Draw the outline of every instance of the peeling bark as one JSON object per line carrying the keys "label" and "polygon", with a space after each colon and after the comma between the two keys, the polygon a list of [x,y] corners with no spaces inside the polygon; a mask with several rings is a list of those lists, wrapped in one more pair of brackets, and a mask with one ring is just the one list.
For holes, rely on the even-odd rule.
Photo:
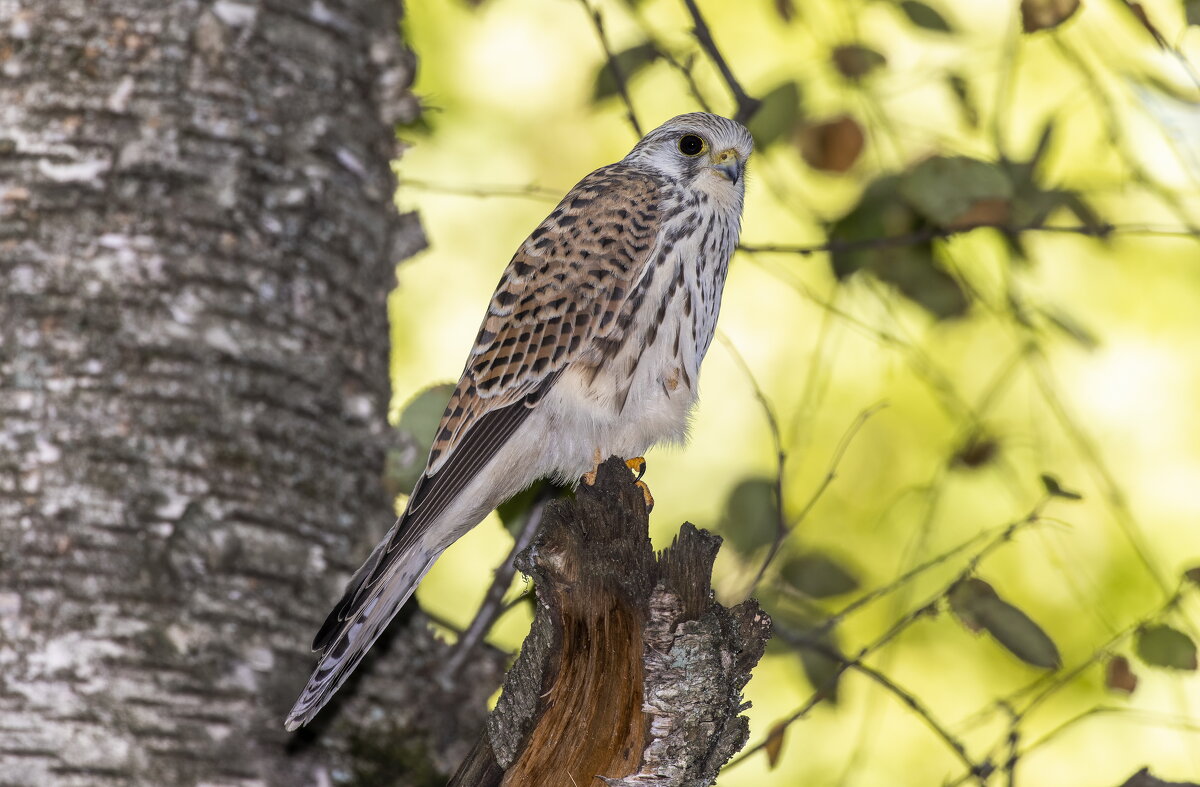
{"label": "peeling bark", "polygon": [[394,519],[381,485],[388,399],[386,299],[395,263],[425,243],[417,220],[393,212],[394,124],[418,111],[409,89],[415,60],[397,36],[399,5],[385,0],[322,0],[305,4],[269,0],[0,0],[0,741],[0,783],[7,785],[331,784],[368,772],[381,757],[395,784],[416,783],[403,772],[447,768],[465,755],[498,672],[495,655],[473,663],[451,697],[430,677],[446,652],[421,626],[410,627],[365,665],[366,674],[315,731],[295,739],[282,731],[282,719],[312,666],[307,643],[353,567]]}
{"label": "peeling bark", "polygon": [[581,486],[575,499],[550,504],[535,544],[518,558],[518,566],[536,579],[538,607],[532,627],[481,738],[452,781],[452,787],[535,787],[594,783],[597,778],[614,787],[694,787],[713,783],[720,768],[743,746],[749,734],[741,692],[764,650],[771,622],[752,600],[728,610],[711,599],[710,576],[720,539],[685,523],[674,544],[655,559],[647,534],[648,520],[642,494],[622,461],[614,458],[602,465],[595,486]]}

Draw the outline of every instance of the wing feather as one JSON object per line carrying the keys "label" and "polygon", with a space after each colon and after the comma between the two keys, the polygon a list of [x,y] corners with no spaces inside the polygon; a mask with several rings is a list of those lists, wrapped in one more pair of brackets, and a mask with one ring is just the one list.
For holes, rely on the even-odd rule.
{"label": "wing feather", "polygon": [[[321,661],[289,717],[288,728],[307,722],[342,684],[421,579],[439,551],[423,539],[448,508],[521,425],[561,373],[571,364],[598,360],[603,347],[619,346],[629,319],[621,319],[641,295],[639,286],[651,264],[655,239],[662,222],[664,184],[654,176],[620,163],[602,168],[583,179],[524,242],[502,275],[461,377],[442,417],[426,470],[415,487],[405,512],[348,583],[345,592],[314,638],[313,648],[322,652]],[[453,527],[475,523],[451,523]]]}

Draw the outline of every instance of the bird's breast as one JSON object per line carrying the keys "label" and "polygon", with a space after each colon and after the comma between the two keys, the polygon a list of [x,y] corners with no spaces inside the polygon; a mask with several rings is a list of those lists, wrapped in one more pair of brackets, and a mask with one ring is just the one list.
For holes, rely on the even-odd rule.
{"label": "bird's breast", "polygon": [[557,383],[551,407],[562,429],[587,436],[579,448],[589,462],[597,449],[603,455],[638,456],[658,442],[681,442],[686,439],[690,412],[697,398],[700,365],[713,338],[728,261],[736,242],[737,228],[719,220],[718,213],[695,212],[674,226],[668,225],[660,232],[659,243],[665,247],[654,258],[621,312],[617,334],[595,344],[584,360],[569,367]]}

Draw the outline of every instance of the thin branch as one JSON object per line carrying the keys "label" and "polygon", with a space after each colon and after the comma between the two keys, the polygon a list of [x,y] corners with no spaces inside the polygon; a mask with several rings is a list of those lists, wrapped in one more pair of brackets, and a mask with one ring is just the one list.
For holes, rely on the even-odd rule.
{"label": "thin branch", "polygon": [[555,202],[561,199],[565,191],[541,186],[535,184],[521,185],[442,184],[418,179],[402,178],[397,181],[400,189],[409,188],[430,192],[479,198],[500,197],[512,197]]}
{"label": "thin branch", "polygon": [[531,544],[541,522],[545,506],[552,498],[552,494],[542,494],[533,503],[505,561],[495,570],[494,579],[474,619],[461,636],[437,677],[440,682],[449,688],[453,683],[462,667],[467,663],[494,623],[507,608],[502,602],[515,574],[514,558]]}
{"label": "thin branch", "polygon": [[778,419],[772,405],[759,385],[747,362],[727,335],[718,332],[718,339],[729,353],[751,386],[765,416],[771,435],[775,452],[776,470],[773,488],[776,506],[776,531],[773,543],[768,555],[746,593],[748,597],[762,578],[767,566],[775,555],[789,532],[789,528],[785,518],[783,480],[787,458]]}
{"label": "thin branch", "polygon": [[[853,661],[842,661],[822,686],[815,686],[809,699],[781,723],[782,728],[786,728],[806,716],[826,697],[826,693],[847,669],[853,667],[891,642],[916,621],[936,612],[938,605],[954,585],[972,574],[987,556],[1011,540],[1022,527],[1042,521],[1042,510],[1051,499],[1046,495],[1037,501],[1026,515],[1001,527],[983,531],[945,553],[918,566],[883,587],[863,596],[830,617],[819,627],[810,633],[812,641],[817,642],[850,614],[906,585],[913,578],[963,552],[990,534],[994,534],[941,589],[907,613],[883,634],[861,650]],[[765,748],[770,740],[769,736],[747,750],[727,766],[732,767]],[[971,774],[977,774],[978,765],[967,760]],[[780,734],[780,726],[776,725],[772,734]]]}
{"label": "thin branch", "polygon": [[990,535],[991,539],[971,559],[964,570],[955,577],[955,582],[971,573],[986,556],[1003,544],[1011,540],[1019,530],[1042,520],[1041,510],[1049,501],[1050,497],[1043,497],[1024,517],[1004,525],[980,532],[971,538],[909,570],[891,582],[860,597],[829,618],[822,626],[822,631],[827,631],[853,613],[908,584],[914,578],[966,551]]}
{"label": "thin branch", "polygon": [[588,0],[580,0],[588,13],[606,58],[606,66],[611,72],[620,95],[626,107],[628,119],[638,139],[643,136],[642,128],[635,111],[631,97],[627,87],[625,76],[612,51],[605,30],[602,15],[598,9],[593,9]]}
{"label": "thin branch", "polygon": [[661,52],[668,63],[682,75],[687,84],[690,93],[704,112],[712,112],[711,107],[702,92],[692,70],[695,54],[689,55],[685,62],[681,62],[672,55],[667,49],[659,47]]}
{"label": "thin branch", "polygon": [[1071,234],[1104,239],[1116,234],[1200,239],[1200,233],[1189,229],[1145,226],[1123,226],[1110,224],[1084,225],[1050,225],[1036,224],[1016,226],[1000,223],[972,223],[951,228],[931,226],[919,231],[893,236],[852,240],[831,240],[826,243],[808,246],[779,244],[739,244],[738,250],[750,254],[795,254],[806,256],[822,253],[903,246],[964,234],[977,229],[994,229],[1008,236],[1015,236],[1022,232],[1030,231]]}
{"label": "thin branch", "polygon": [[716,44],[706,22],[694,0],[683,0],[692,18],[694,26],[693,33],[702,47],[716,66],[734,98],[736,105],[736,111],[734,119],[741,123],[746,123],[759,109],[761,101],[748,95],[736,78]]}

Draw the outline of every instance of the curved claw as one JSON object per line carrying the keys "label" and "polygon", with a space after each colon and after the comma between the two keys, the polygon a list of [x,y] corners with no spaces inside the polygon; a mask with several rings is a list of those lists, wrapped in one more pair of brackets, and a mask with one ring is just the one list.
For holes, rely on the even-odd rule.
{"label": "curved claw", "polygon": [[636,481],[635,485],[640,488],[643,494],[646,507],[648,513],[652,511],[655,503],[654,499],[647,484],[643,481]]}
{"label": "curved claw", "polygon": [[644,458],[639,456],[634,458],[628,459],[625,463],[630,470],[637,475],[636,481],[640,481],[646,472],[647,463]]}

